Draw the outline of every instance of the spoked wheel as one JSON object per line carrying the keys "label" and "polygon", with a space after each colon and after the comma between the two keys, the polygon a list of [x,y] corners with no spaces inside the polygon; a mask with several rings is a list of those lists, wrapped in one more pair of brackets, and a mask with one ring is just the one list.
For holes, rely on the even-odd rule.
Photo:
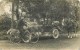
{"label": "spoked wheel", "polygon": [[19,34],[20,34],[19,30],[15,29],[12,29],[9,33],[9,40],[14,43],[19,43],[20,42],[20,38]]}
{"label": "spoked wheel", "polygon": [[10,41],[13,43],[19,43],[20,41],[20,37],[15,35],[10,35]]}
{"label": "spoked wheel", "polygon": [[31,34],[28,32],[26,33],[25,33],[23,38],[21,39],[26,43],[30,42],[31,38]]}
{"label": "spoked wheel", "polygon": [[33,43],[37,43],[39,40],[39,33],[37,32],[33,32],[31,35],[31,41],[29,42]]}
{"label": "spoked wheel", "polygon": [[59,37],[59,33],[58,29],[54,29],[52,32],[53,35],[52,35],[54,39],[57,39]]}

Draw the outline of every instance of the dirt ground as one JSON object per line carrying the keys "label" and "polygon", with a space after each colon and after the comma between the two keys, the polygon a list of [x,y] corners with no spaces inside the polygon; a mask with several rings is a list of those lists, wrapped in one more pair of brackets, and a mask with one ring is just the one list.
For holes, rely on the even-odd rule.
{"label": "dirt ground", "polygon": [[[12,43],[8,40],[0,40],[0,50],[80,50],[80,35],[77,35],[79,36],[75,38],[69,39],[65,36],[61,36],[61,37],[57,39],[49,38],[50,37],[46,38],[41,38],[38,43],[34,44],[30,43]],[[79,31],[78,33],[80,33]]]}

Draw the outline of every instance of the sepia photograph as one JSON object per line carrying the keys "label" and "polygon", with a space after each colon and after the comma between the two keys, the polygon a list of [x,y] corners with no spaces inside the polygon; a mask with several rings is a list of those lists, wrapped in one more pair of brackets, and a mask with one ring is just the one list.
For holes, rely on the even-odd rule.
{"label": "sepia photograph", "polygon": [[0,0],[0,50],[80,50],[80,0]]}

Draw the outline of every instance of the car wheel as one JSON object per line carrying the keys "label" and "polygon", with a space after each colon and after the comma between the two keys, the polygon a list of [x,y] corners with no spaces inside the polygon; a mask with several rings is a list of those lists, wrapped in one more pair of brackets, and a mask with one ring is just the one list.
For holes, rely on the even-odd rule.
{"label": "car wheel", "polygon": [[33,43],[37,43],[39,40],[39,33],[37,32],[33,32],[31,35],[31,41],[29,42]]}
{"label": "car wheel", "polygon": [[9,40],[14,43],[19,43],[20,41],[20,31],[16,29],[12,29],[9,33]]}
{"label": "car wheel", "polygon": [[24,35],[23,36],[25,37],[22,38],[23,42],[27,43],[30,42],[31,38],[31,33],[27,30],[26,30]]}
{"label": "car wheel", "polygon": [[59,33],[58,29],[53,29],[52,34],[53,38],[56,39],[59,37]]}
{"label": "car wheel", "polygon": [[13,43],[19,43],[20,41],[20,37],[19,36],[11,35],[10,36],[10,41]]}

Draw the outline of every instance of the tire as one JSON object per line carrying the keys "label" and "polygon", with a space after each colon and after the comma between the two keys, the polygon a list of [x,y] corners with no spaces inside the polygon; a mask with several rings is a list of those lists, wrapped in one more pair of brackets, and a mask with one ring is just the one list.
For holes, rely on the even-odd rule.
{"label": "tire", "polygon": [[19,43],[20,41],[20,37],[19,36],[11,35],[10,36],[10,41],[13,43]]}
{"label": "tire", "polygon": [[14,32],[16,33],[11,32],[10,37],[11,38],[9,38],[11,42],[15,43],[19,43],[20,42],[20,38],[19,33]]}
{"label": "tire", "polygon": [[24,38],[23,36],[22,41],[26,43],[30,42],[31,38],[31,33],[27,30],[26,29],[24,36],[23,34]]}
{"label": "tire", "polygon": [[59,38],[59,33],[58,29],[53,29],[52,34],[53,38],[55,39]]}
{"label": "tire", "polygon": [[33,43],[37,43],[39,40],[39,33],[37,32],[33,32],[31,35],[31,41],[29,42]]}
{"label": "tire", "polygon": [[9,35],[10,37],[9,38],[12,43],[19,43],[20,41],[20,34],[19,30],[14,29],[14,30],[11,31]]}

